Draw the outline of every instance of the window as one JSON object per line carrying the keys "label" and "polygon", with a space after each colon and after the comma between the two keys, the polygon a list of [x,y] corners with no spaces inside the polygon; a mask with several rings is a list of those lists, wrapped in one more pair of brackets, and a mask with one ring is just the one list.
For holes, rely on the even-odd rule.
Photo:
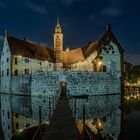
{"label": "window", "polygon": [[25,69],[25,74],[29,74],[29,69]]}
{"label": "window", "polygon": [[51,64],[49,62],[49,67],[51,67]]}
{"label": "window", "polygon": [[18,118],[18,114],[16,112],[15,117]]}
{"label": "window", "polygon": [[9,76],[9,68],[7,68],[7,76]]}
{"label": "window", "polygon": [[24,59],[25,63],[29,63],[29,59],[27,58]]}
{"label": "window", "polygon": [[10,129],[10,125],[8,125],[8,129]]}
{"label": "window", "polygon": [[13,75],[17,76],[18,74],[18,70],[16,69],[14,73],[16,73]]}
{"label": "window", "polygon": [[9,58],[7,58],[7,62],[9,62]]}
{"label": "window", "polygon": [[103,65],[103,72],[106,72],[106,67],[107,66]]}
{"label": "window", "polygon": [[16,121],[16,129],[20,128],[19,127],[19,125]]}
{"label": "window", "polygon": [[3,117],[4,115],[4,108],[3,110]]}
{"label": "window", "polygon": [[10,114],[8,110],[7,115],[9,120],[10,118]]}
{"label": "window", "polygon": [[4,71],[2,69],[2,78],[4,75]]}
{"label": "window", "polygon": [[17,57],[15,57],[14,63],[16,66],[18,62],[17,61]]}
{"label": "window", "polygon": [[106,117],[103,117],[103,122],[106,122]]}

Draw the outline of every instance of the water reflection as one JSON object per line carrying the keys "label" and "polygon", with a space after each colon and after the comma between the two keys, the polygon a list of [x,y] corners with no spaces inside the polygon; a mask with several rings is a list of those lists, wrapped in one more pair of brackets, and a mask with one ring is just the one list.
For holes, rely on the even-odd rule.
{"label": "water reflection", "polygon": [[[55,109],[57,102],[59,98],[59,94],[41,95],[29,96],[31,95],[22,95],[14,94],[16,95],[1,94],[1,99],[7,99],[7,104],[9,104],[11,108],[12,121],[13,131],[14,132],[20,129],[34,126],[39,125],[41,118],[41,122],[45,123],[49,122]],[[70,107],[73,113],[74,118],[78,121],[82,120],[83,118],[83,107],[85,104],[85,115],[86,123],[90,124],[89,123],[88,120],[91,120],[92,123],[98,124],[103,127],[111,133],[115,131],[115,135],[118,136],[120,131],[119,132],[120,126],[120,108],[119,110],[120,102],[120,94],[107,94],[105,95],[89,95],[89,99],[77,99],[69,98]],[[39,106],[41,110],[39,113]]]}

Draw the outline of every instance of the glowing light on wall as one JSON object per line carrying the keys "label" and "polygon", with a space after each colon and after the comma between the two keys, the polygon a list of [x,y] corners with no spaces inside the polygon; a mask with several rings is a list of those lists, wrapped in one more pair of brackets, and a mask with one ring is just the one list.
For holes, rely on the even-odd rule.
{"label": "glowing light on wall", "polygon": [[102,65],[102,62],[100,61],[98,62],[99,66]]}
{"label": "glowing light on wall", "polygon": [[23,56],[19,55],[17,57],[21,58]]}
{"label": "glowing light on wall", "polygon": [[70,49],[68,48],[66,48],[67,53]]}

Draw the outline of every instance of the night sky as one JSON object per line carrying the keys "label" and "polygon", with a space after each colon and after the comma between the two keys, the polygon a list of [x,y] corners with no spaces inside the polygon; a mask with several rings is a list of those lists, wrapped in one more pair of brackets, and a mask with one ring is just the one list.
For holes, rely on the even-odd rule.
{"label": "night sky", "polygon": [[48,45],[49,47],[53,47],[53,37],[54,29],[57,20],[57,16],[59,16],[61,26],[63,31],[64,37],[64,48],[72,48],[81,47],[88,42],[93,42],[100,38],[105,30],[106,24],[111,23],[113,33],[115,34],[118,40],[123,47],[125,51],[125,59],[129,62],[136,64],[140,64],[140,0],[0,0],[0,45],[1,49],[3,45],[4,32],[6,28],[10,33],[12,35],[18,38],[22,38],[25,37],[33,42],[40,44]]}

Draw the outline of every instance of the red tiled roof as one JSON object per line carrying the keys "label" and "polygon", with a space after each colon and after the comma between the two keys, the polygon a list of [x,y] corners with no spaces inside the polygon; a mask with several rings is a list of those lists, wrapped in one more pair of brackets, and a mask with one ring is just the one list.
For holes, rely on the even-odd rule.
{"label": "red tiled roof", "polygon": [[[102,45],[110,42],[111,41],[118,45],[120,53],[123,53],[123,50],[121,46],[112,32],[110,27],[109,25],[107,29],[104,33],[99,39],[98,41],[91,43],[86,44],[84,47],[70,50],[68,51],[63,51],[62,54],[63,63],[66,64],[73,64],[84,60],[88,57],[95,51],[99,52],[99,51],[102,47]],[[11,52],[14,55],[19,55],[30,58],[41,60],[47,60],[53,62],[54,54],[53,49],[49,48],[34,44],[30,42],[24,41],[26,40],[21,40],[13,37],[9,35],[7,38]]]}
{"label": "red tiled roof", "polygon": [[85,57],[86,58],[90,56],[92,52],[93,54],[94,51],[98,51],[99,49],[98,42],[94,42],[92,43],[88,43],[85,47],[81,48],[83,53]]}
{"label": "red tiled roof", "polygon": [[98,50],[98,43],[96,42],[94,43],[89,43],[83,47],[81,48],[71,50],[67,51],[63,51],[63,55],[61,56],[63,56],[63,60],[64,64],[69,64],[67,65],[77,63],[79,63],[77,62],[85,60],[89,55],[90,57],[90,54],[96,50]]}
{"label": "red tiled roof", "polygon": [[76,63],[85,59],[85,57],[84,56],[81,48],[77,48],[79,49],[75,49],[68,51],[63,51],[62,58],[63,56],[62,60],[63,58],[63,63],[66,64],[72,64]]}
{"label": "red tiled roof", "polygon": [[53,50],[49,48],[40,46],[41,45],[37,45],[30,42],[26,42],[28,41],[18,39],[11,36],[8,36],[7,38],[10,50],[11,50],[12,55],[21,55],[21,56],[30,58],[34,59],[43,60],[43,61],[45,60],[52,61],[53,56],[51,55],[53,55],[52,51],[53,53]]}

